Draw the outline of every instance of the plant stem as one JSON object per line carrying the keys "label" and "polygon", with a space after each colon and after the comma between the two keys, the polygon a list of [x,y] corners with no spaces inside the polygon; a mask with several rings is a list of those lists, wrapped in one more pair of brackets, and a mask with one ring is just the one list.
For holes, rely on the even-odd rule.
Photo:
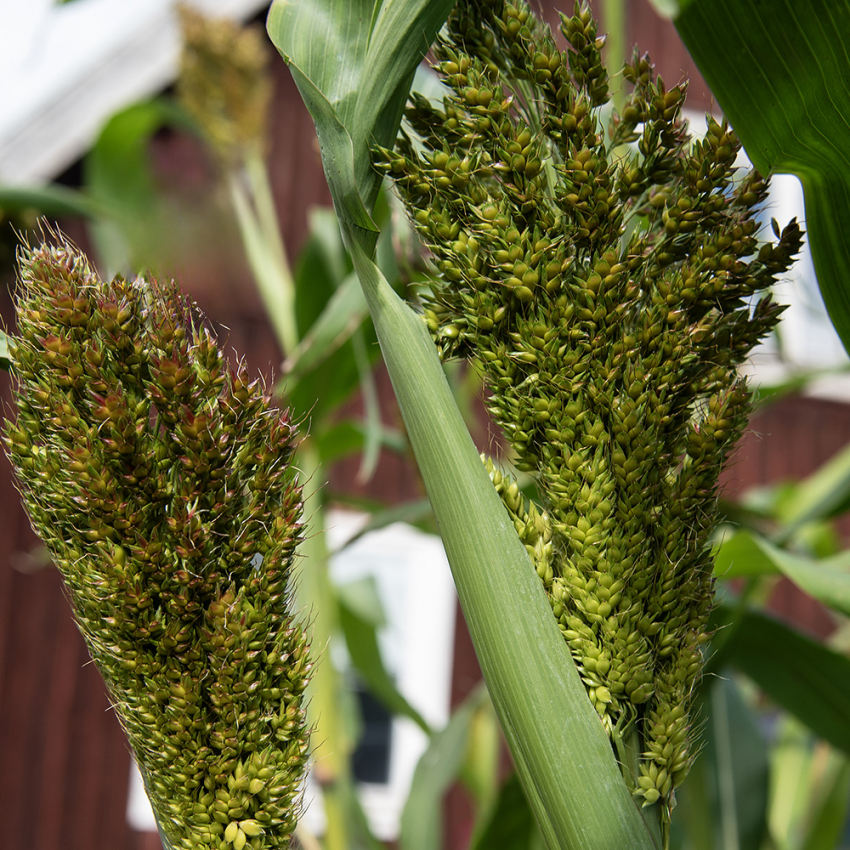
{"label": "plant stem", "polygon": [[320,492],[324,480],[323,467],[313,444],[307,438],[300,446],[299,459],[312,488],[305,491],[305,516],[311,529],[300,549],[304,561],[299,577],[297,595],[299,607],[310,613],[312,626],[312,647],[316,663],[308,693],[308,714],[315,742],[313,749],[314,774],[322,790],[327,824],[324,845],[326,850],[350,850],[346,800],[354,789],[349,762],[354,746],[347,733],[340,709],[343,682],[330,657],[329,648],[332,638],[339,630],[337,602],[331,583],[328,566],[328,553],[325,540],[324,508]]}
{"label": "plant stem", "polygon": [[294,349],[298,341],[294,304],[294,282],[281,238],[270,192],[265,164],[259,156],[248,156],[242,170],[229,171],[228,180],[231,197],[249,265],[256,281],[268,315],[285,356]]}
{"label": "plant stem", "polygon": [[624,0],[602,0],[603,23],[607,31],[606,54],[606,64],[611,71],[616,74],[616,87],[611,84],[611,92],[615,108],[621,112],[625,101],[625,95],[621,71],[626,58],[627,20]]}

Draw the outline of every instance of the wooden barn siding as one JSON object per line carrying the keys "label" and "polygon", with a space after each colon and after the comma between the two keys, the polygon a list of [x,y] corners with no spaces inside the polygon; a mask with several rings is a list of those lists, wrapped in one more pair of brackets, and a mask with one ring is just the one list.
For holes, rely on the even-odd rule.
{"label": "wooden barn siding", "polygon": [[[124,822],[130,755],[101,681],[72,622],[58,573],[52,568],[22,573],[20,555],[36,545],[12,483],[5,455],[0,460],[0,734],[0,794],[5,812],[2,846],[35,850],[160,850],[156,835],[133,833]],[[727,478],[736,488],[804,474],[844,445],[850,436],[850,407],[806,400],[788,400],[758,418]],[[285,240],[293,257],[306,236],[306,209],[330,203],[323,180],[313,128],[289,76],[278,61],[274,70],[277,82],[270,167]],[[280,360],[260,304],[241,267],[223,262],[212,246],[207,259],[193,257],[193,265],[174,271],[212,317],[230,327],[229,345],[246,355],[252,367],[265,370]],[[668,85],[691,75],[691,103],[698,109],[710,107],[710,97],[669,25],[657,19],[646,0],[634,0],[629,11],[630,40],[651,51]],[[361,487],[356,494],[410,498],[420,487],[410,467],[394,458],[384,458],[371,490]],[[459,702],[480,677],[465,628],[459,619],[453,701]],[[447,848],[464,847],[470,830],[469,808],[462,795],[454,794],[448,804]],[[195,165],[192,144],[178,138],[159,150],[164,172],[184,177]],[[398,425],[384,372],[379,376],[388,420]],[[353,479],[356,468],[351,464],[332,473],[336,488]],[[8,380],[2,374],[0,384],[4,401],[8,401]],[[10,321],[8,297],[3,291],[2,313]],[[77,239],[83,234],[78,224],[68,224]],[[546,16],[556,22],[550,2]]]}

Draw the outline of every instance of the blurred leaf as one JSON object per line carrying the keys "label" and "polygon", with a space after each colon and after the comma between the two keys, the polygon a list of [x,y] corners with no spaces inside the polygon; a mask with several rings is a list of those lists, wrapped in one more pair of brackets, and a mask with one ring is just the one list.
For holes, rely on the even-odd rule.
{"label": "blurred leaf", "polygon": [[850,446],[840,451],[808,477],[796,485],[778,504],[778,519],[786,525],[780,536],[783,541],[790,539],[799,528],[808,522],[832,517],[846,509],[850,503]]}
{"label": "blurred leaf", "polygon": [[781,850],[833,850],[839,843],[847,821],[848,803],[850,799],[850,761],[824,742],[815,738],[811,731],[792,717],[784,716],[779,719],[775,733],[775,741],[771,754],[771,795],[769,817],[769,826],[773,843]]}
{"label": "blurred leaf", "polygon": [[809,387],[812,383],[820,378],[846,374],[850,367],[845,365],[840,367],[810,370],[792,375],[776,384],[759,384],[755,389],[754,401],[757,409],[762,409],[787,396],[799,393]]}
{"label": "blurred leaf", "polygon": [[502,787],[490,818],[483,831],[471,846],[471,850],[527,850],[538,841],[543,842],[533,814],[529,806],[522,786],[516,773],[511,773]]}
{"label": "blurred leaf", "polygon": [[664,18],[673,18],[679,11],[681,6],[684,6],[689,0],[648,0],[658,14]]}
{"label": "blurred leaf", "polygon": [[767,540],[750,532],[742,531],[725,541],[718,550],[715,561],[715,572],[718,577],[731,578],[780,573],[786,576],[810,596],[850,617],[850,549],[830,558],[817,560],[780,549]]}
{"label": "blurred leaf", "polygon": [[9,370],[10,366],[10,357],[8,341],[8,335],[0,328],[0,369]]}
{"label": "blurred leaf", "polygon": [[362,333],[358,330],[353,335],[352,342],[359,379],[360,395],[364,410],[364,443],[360,469],[357,478],[360,483],[371,479],[377,467],[383,432],[378,395],[367,346]]}
{"label": "blurred leaf", "polygon": [[[319,427],[335,413],[343,403],[350,399],[359,386],[355,355],[351,342],[349,340],[324,362],[319,364],[299,381],[280,380],[277,390],[286,396],[296,418],[308,420],[310,431]],[[376,357],[379,353],[374,345],[368,348],[370,355]]]}
{"label": "blurred leaf", "polygon": [[368,312],[363,294],[356,274],[350,273],[327,301],[324,309],[295,349],[289,355],[282,366],[284,379],[299,379],[322,362],[345,342],[362,322]]}
{"label": "blurred leaf", "polygon": [[49,185],[41,187],[18,187],[0,186],[0,208],[5,213],[13,212],[22,213],[31,210],[48,217],[67,216],[78,216],[88,218],[104,218],[110,215],[110,207],[82,191],[61,185]]}
{"label": "blurred leaf", "polygon": [[759,850],[766,830],[766,815],[768,788],[768,750],[754,717],[742,698],[739,690],[732,681],[722,679],[712,684],[709,696],[709,714],[705,730],[706,749],[701,757],[714,769],[720,817],[716,823],[719,840],[715,845],[721,850],[737,847],[741,850]]}
{"label": "blurred leaf", "polygon": [[303,338],[307,337],[347,277],[353,270],[344,247],[337,218],[331,209],[315,208],[310,211],[309,222],[309,236],[297,260],[294,275],[296,291],[295,307],[299,334]]}
{"label": "blurred leaf", "polygon": [[720,629],[714,643],[719,645],[711,663],[713,669],[729,664],[746,674],[773,700],[798,718],[817,734],[845,753],[850,753],[850,660],[783,624],[762,614],[751,611],[734,612],[727,606],[720,606],[713,614],[713,620]]}
{"label": "blurred leaf", "polygon": [[844,834],[850,809],[850,761],[842,759],[830,773],[826,781],[827,791],[816,811],[801,850],[830,850],[839,846],[839,842]]}
{"label": "blurred leaf", "polygon": [[368,533],[384,528],[398,522],[402,522],[414,525],[430,517],[432,511],[430,501],[426,499],[422,499],[391,506],[383,510],[379,510],[372,513],[368,522],[357,533],[347,540],[342,548],[347,547]]}
{"label": "blurred leaf", "polygon": [[191,121],[175,103],[166,99],[156,99],[135,104],[115,114],[106,124],[84,162],[84,179],[89,194],[93,201],[113,211],[114,220],[94,222],[91,231],[101,262],[106,266],[106,274],[134,270],[133,265],[139,262],[140,246],[145,243],[154,221],[156,194],[148,153],[148,143],[156,132],[166,125],[192,127]]}
{"label": "blurred leaf", "polygon": [[771,790],[768,819],[771,837],[780,850],[798,850],[802,842],[810,801],[815,790],[815,780],[813,768],[815,738],[811,731],[794,717],[782,714],[777,721],[771,753]]}
{"label": "blurred leaf", "polygon": [[[320,423],[311,435],[324,465],[361,452],[365,444],[365,435],[366,427],[362,420],[354,419],[347,419],[328,425]],[[395,453],[404,454],[409,447],[404,435],[400,430],[382,424],[380,430],[380,445]]]}
{"label": "blurred leaf", "polygon": [[809,242],[820,289],[828,312],[846,348],[850,349],[850,291],[845,282],[850,262],[850,240],[845,223],[850,215],[850,106],[850,61],[844,36],[850,31],[850,0],[776,0],[766,3],[755,0],[691,0],[681,3],[681,11],[674,23],[723,111],[738,134],[751,161],[763,175],[774,172],[795,174],[803,184]]}
{"label": "blurred leaf", "polygon": [[[354,348],[349,338],[359,325],[352,320],[358,300],[362,303],[363,297],[355,279],[346,282],[352,267],[342,242],[337,217],[331,209],[314,208],[310,215],[310,235],[298,259],[295,271],[295,311],[298,330],[305,342],[293,351],[283,367],[291,372],[283,375],[277,390],[286,394],[290,403],[299,416],[307,416],[316,423],[324,423],[342,403],[350,398],[360,385],[360,373]],[[374,362],[378,354],[371,322],[362,323],[366,340],[366,349],[370,362]]]}
{"label": "blurred leaf", "polygon": [[675,836],[674,846],[686,846],[694,850],[760,850],[766,830],[766,817],[768,794],[768,747],[759,729],[756,717],[747,705],[734,681],[727,677],[715,679],[705,688],[701,712],[705,719],[700,740],[702,749],[686,781],[677,791],[678,804],[674,818]]}
{"label": "blurred leaf", "polygon": [[727,579],[775,574],[778,572],[778,568],[771,558],[757,544],[753,534],[746,531],[739,531],[725,537],[715,554],[714,565],[714,571],[717,578]]}
{"label": "blurred leaf", "polygon": [[336,586],[336,593],[339,604],[344,605],[353,614],[365,622],[376,628],[381,628],[387,626],[387,620],[380,597],[377,582],[373,575],[368,577]]}
{"label": "blurred leaf", "polygon": [[402,813],[398,843],[400,850],[439,850],[443,845],[442,822],[442,801],[444,795],[458,775],[467,746],[472,721],[476,711],[488,697],[482,682],[471,695],[455,710],[445,728],[433,735],[429,746],[420,759],[414,773],[409,794]]}
{"label": "blurred leaf", "polygon": [[475,818],[470,846],[475,846],[478,837],[490,821],[499,795],[500,787],[499,769],[502,753],[502,736],[495,710],[489,698],[482,701],[472,718],[465,757],[460,769],[460,780],[463,786],[469,793],[473,803]]}
{"label": "blurred leaf", "polygon": [[428,724],[400,693],[385,668],[381,656],[377,636],[377,628],[383,624],[383,614],[373,576],[337,589],[341,627],[352,663],[371,693],[392,713],[410,718],[429,735],[431,731]]}

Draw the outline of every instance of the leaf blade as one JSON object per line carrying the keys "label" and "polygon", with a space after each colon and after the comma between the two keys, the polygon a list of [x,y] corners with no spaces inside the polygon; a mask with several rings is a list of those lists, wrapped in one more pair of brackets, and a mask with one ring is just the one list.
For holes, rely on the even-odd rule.
{"label": "leaf blade", "polygon": [[738,620],[724,607],[718,610],[719,621],[732,630],[712,662],[713,666],[728,662],[749,677],[776,702],[798,718],[817,734],[845,753],[850,753],[850,659],[829,649],[774,619],[753,611],[744,611]]}
{"label": "leaf blade", "polygon": [[497,712],[531,803],[549,845],[569,847],[594,833],[601,847],[621,842],[632,847],[652,847],[652,838],[619,773],[609,742],[584,690],[567,647],[558,630],[536,573],[480,460],[455,403],[424,323],[401,301],[350,233],[348,245],[362,284],[405,424],[436,516],[471,635]]}
{"label": "leaf blade", "polygon": [[764,174],[775,172],[796,174],[803,185],[810,245],[821,292],[828,312],[846,348],[850,349],[850,289],[844,285],[846,267],[850,264],[850,238],[843,224],[850,210],[850,92],[846,85],[850,64],[845,44],[836,34],[850,32],[850,2],[846,0],[812,0],[802,6],[792,0],[777,0],[767,5],[754,0],[693,0],[685,4],[675,21],[677,29],[756,167]]}

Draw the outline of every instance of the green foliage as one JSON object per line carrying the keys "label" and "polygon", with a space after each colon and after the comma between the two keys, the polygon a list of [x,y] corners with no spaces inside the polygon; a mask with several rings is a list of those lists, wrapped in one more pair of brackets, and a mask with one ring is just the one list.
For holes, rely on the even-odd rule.
{"label": "green foliage", "polygon": [[269,16],[269,33],[288,63],[317,126],[326,173],[345,240],[364,290],[412,445],[435,512],[482,669],[533,808],[549,844],[566,847],[591,835],[598,846],[652,846],[652,826],[645,826],[629,798],[606,739],[585,696],[564,642],[560,639],[534,571],[477,456],[421,321],[397,298],[374,263],[374,224],[369,213],[379,180],[371,169],[369,146],[392,141],[406,99],[407,83],[452,4],[392,0],[376,5],[371,18],[356,4],[277,1]]}
{"label": "green foliage", "polygon": [[778,704],[796,716],[818,735],[837,748],[850,753],[850,659],[761,612],[750,610],[732,611],[724,605],[715,614],[715,625],[722,630],[711,666],[717,669],[728,663],[744,673]]}

